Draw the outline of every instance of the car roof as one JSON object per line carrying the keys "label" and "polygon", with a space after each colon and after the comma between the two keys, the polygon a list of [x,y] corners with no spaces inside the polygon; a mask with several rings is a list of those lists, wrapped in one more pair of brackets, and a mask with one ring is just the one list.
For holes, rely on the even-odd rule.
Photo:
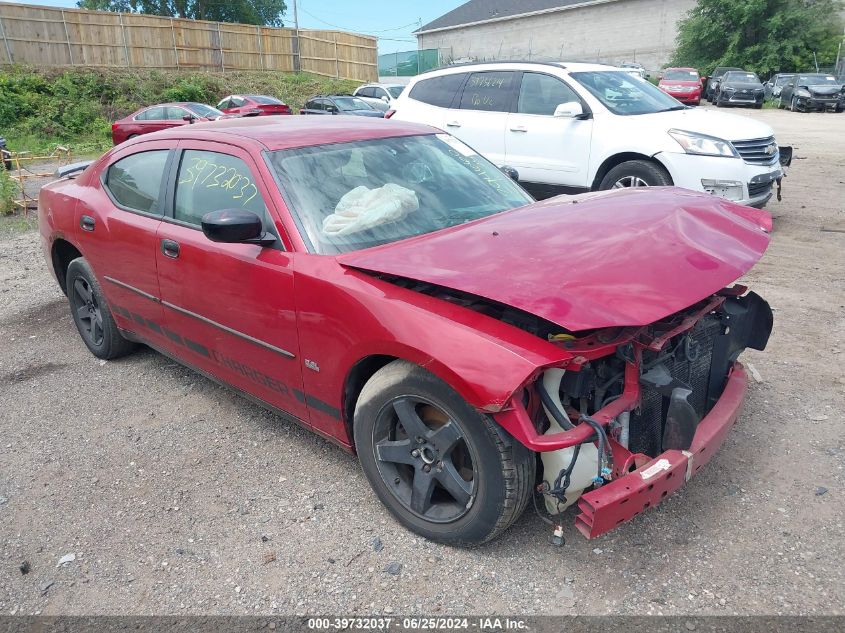
{"label": "car roof", "polygon": [[533,61],[496,61],[494,62],[471,62],[452,65],[432,70],[417,76],[415,80],[443,74],[450,74],[464,72],[468,70],[484,71],[493,70],[520,70],[528,68],[545,67],[553,67],[568,72],[599,71],[625,71],[621,67],[595,62],[583,62],[549,61],[545,62]]}
{"label": "car roof", "polygon": [[[402,136],[421,135],[440,133],[436,128],[420,124],[374,118],[350,117],[298,117],[256,117],[229,119],[192,124],[141,136],[137,139],[157,140],[170,139],[188,139],[230,142],[235,138],[245,139],[249,142],[256,143],[271,151],[324,144],[349,142]],[[278,118],[285,121],[271,120]]]}

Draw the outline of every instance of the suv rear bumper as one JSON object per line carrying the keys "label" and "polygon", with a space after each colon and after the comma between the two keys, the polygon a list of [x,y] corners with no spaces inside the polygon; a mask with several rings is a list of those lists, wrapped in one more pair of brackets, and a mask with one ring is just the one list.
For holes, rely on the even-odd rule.
{"label": "suv rear bumper", "polygon": [[747,390],[748,381],[746,371],[740,363],[734,363],[723,393],[711,410],[699,423],[689,451],[668,450],[638,469],[582,496],[578,503],[579,514],[576,518],[576,528],[589,539],[602,535],[659,503],[670,494],[680,488],[712,458],[737,420],[742,408]]}

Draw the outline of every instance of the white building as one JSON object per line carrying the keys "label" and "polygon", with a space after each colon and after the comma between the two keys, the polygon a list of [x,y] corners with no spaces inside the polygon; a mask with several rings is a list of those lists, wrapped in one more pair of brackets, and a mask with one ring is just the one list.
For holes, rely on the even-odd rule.
{"label": "white building", "polygon": [[416,33],[419,49],[438,48],[444,60],[460,60],[468,58],[478,60],[514,59],[525,60],[585,60],[611,63],[638,62],[650,70],[657,70],[668,62],[675,47],[678,22],[697,4],[695,0],[470,0],[452,11],[421,27]]}

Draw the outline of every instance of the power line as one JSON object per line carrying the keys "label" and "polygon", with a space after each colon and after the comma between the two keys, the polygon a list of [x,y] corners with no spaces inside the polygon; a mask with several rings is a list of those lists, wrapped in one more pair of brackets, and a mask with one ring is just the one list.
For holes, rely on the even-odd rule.
{"label": "power line", "polygon": [[[328,22],[316,16],[299,5],[299,10],[311,17],[313,19],[325,25],[345,31],[361,31],[358,29],[348,28]],[[417,20],[408,24],[402,26],[379,30],[366,29],[366,33],[380,33],[400,30],[417,25]]]}

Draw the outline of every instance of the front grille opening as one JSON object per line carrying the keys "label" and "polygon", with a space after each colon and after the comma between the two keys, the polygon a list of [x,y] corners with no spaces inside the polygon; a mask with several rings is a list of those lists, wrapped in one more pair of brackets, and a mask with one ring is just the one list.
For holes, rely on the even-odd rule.
{"label": "front grille opening", "polygon": [[766,138],[745,140],[732,141],[733,145],[745,162],[758,165],[767,165],[774,164],[778,159],[778,155],[777,151],[770,153],[766,151],[772,144],[776,146],[774,135]]}

